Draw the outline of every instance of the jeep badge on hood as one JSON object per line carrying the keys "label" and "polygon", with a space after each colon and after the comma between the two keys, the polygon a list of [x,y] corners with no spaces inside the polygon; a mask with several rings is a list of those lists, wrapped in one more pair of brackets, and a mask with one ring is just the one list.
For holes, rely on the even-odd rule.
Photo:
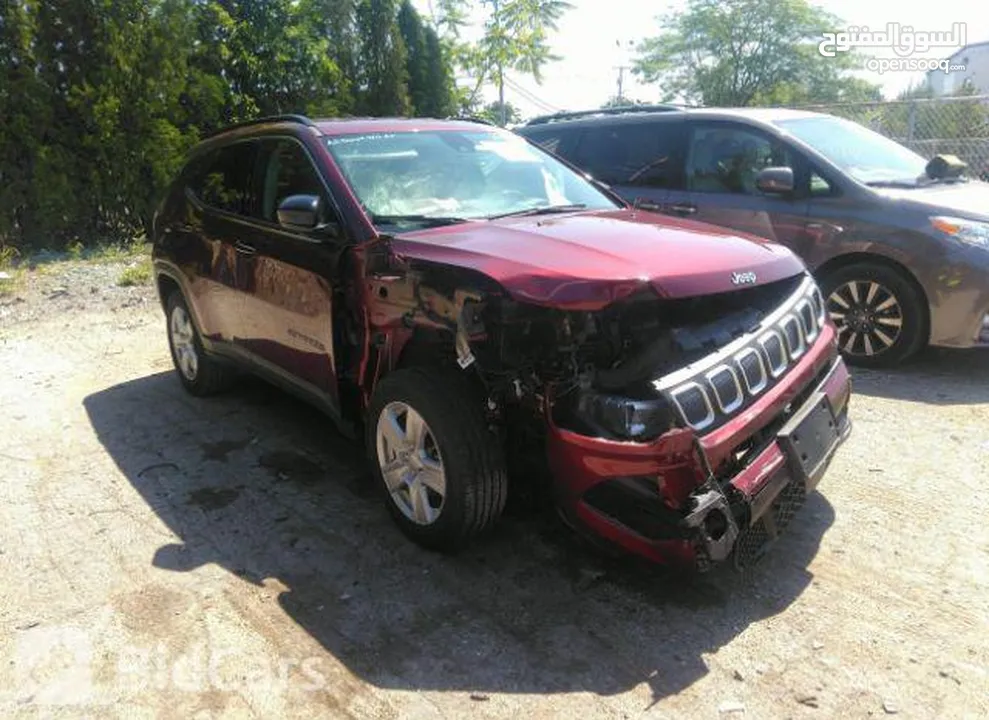
{"label": "jeep badge on hood", "polygon": [[753,272],[736,272],[732,274],[731,280],[734,285],[739,285],[754,284],[757,280],[757,275]]}

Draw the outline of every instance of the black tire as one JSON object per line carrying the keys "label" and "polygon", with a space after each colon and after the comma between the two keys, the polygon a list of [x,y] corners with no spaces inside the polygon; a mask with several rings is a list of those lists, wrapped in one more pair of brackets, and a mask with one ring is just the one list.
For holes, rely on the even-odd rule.
{"label": "black tire", "polygon": [[896,269],[880,263],[862,262],[842,267],[822,278],[821,288],[829,313],[839,329],[838,341],[842,354],[849,363],[857,366],[875,368],[896,366],[912,356],[926,344],[928,335],[926,304],[922,295],[913,282]]}
{"label": "black tire", "polygon": [[[221,392],[229,387],[234,376],[233,369],[205,352],[199,332],[181,292],[177,290],[169,295],[166,304],[166,327],[171,355],[176,372],[184,388],[193,396],[204,397]],[[196,356],[196,371],[191,374],[182,366],[178,345],[179,341],[174,337],[173,318],[177,312],[183,313],[188,320],[191,331],[191,346]]]}
{"label": "black tire", "polygon": [[[393,371],[378,384],[365,421],[366,445],[374,476],[391,515],[404,534],[414,542],[427,549],[449,553],[462,549],[476,536],[490,529],[503,513],[508,493],[508,482],[503,453],[497,437],[489,428],[483,412],[483,401],[475,387],[458,370],[441,370],[434,368],[413,367]],[[438,451],[445,477],[445,493],[436,518],[428,524],[421,524],[408,517],[388,488],[379,462],[378,445],[378,424],[384,410],[395,403],[405,404],[421,416]]]}

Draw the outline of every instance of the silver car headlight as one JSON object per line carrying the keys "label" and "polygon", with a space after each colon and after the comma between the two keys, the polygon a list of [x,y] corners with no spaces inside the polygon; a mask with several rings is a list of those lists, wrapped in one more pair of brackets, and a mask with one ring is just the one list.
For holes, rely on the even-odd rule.
{"label": "silver car headlight", "polygon": [[982,222],[946,216],[935,216],[930,219],[933,226],[941,232],[965,243],[989,250],[989,223]]}

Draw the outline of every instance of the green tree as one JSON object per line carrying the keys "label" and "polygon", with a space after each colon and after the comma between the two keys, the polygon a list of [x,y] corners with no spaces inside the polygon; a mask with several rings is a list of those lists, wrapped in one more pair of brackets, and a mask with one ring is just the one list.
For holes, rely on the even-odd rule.
{"label": "green tree", "polygon": [[361,112],[373,116],[407,116],[411,110],[407,88],[406,51],[396,20],[397,13],[395,0],[360,0],[356,11],[361,64],[358,106]]}
{"label": "green tree", "polygon": [[445,117],[456,113],[453,95],[454,82],[450,70],[450,62],[435,30],[425,24],[409,0],[403,0],[398,13],[398,24],[407,53],[407,64],[408,90],[413,113],[424,117]]}
{"label": "green tree", "polygon": [[428,104],[429,82],[426,51],[425,28],[418,13],[413,6],[410,0],[403,0],[398,11],[397,22],[407,54],[406,64],[409,100],[414,114],[427,115],[425,109]]}
{"label": "green tree", "polygon": [[606,109],[651,104],[648,102],[624,97],[620,99],[616,96],[612,96],[611,98],[601,105],[601,109]]}
{"label": "green tree", "polygon": [[20,0],[3,0],[0,4],[0,55],[3,65],[0,75],[0,250],[15,243],[24,232],[33,232],[31,225],[35,219],[28,211],[28,207],[36,202],[36,187],[32,181],[43,143],[44,129],[51,124],[50,94],[36,71],[37,59],[34,50],[34,40],[36,32],[36,13]]}
{"label": "green tree", "polygon": [[430,27],[425,27],[424,32],[425,41],[424,52],[424,61],[427,91],[422,114],[434,117],[447,117],[456,113],[457,105],[455,98],[455,83],[452,71],[451,60],[436,31]]}
{"label": "green tree", "polygon": [[498,101],[487,104],[481,111],[477,113],[477,117],[484,119],[492,123],[501,125],[506,124],[510,125],[521,122],[522,118],[521,112],[513,105],[509,102],[506,102],[503,107]]}
{"label": "green tree", "polygon": [[404,8],[404,31],[415,40],[415,58],[407,58],[394,0],[0,0],[0,245],[57,247],[79,239],[88,242],[130,238],[148,227],[163,190],[183,161],[186,150],[205,134],[231,122],[269,114],[295,112],[329,116],[357,111],[373,114],[407,114],[410,85],[420,113],[441,116],[453,114],[455,105],[450,51],[433,27],[425,27],[410,5]]}
{"label": "green tree", "polygon": [[876,87],[847,75],[861,66],[860,57],[854,53],[839,53],[833,58],[822,57],[818,51],[823,31],[842,25],[837,18],[803,0],[688,0],[686,11],[662,16],[660,35],[641,42],[633,71],[646,82],[661,84],[666,100],[681,99],[687,102],[709,105],[738,106],[769,103],[793,104],[826,100],[834,102],[866,99],[879,96]]}
{"label": "green tree", "polygon": [[[461,107],[468,112],[476,109],[481,91],[487,83],[493,82],[498,89],[500,107],[506,107],[504,96],[504,77],[506,72],[512,70],[530,75],[539,83],[542,78],[542,71],[546,64],[559,59],[550,49],[549,34],[558,29],[558,22],[572,5],[564,0],[480,0],[480,9],[484,12],[483,35],[476,43],[460,42],[460,32],[466,21],[468,0],[443,0],[437,4],[434,25],[443,30],[454,61],[475,80],[473,88],[461,95]],[[507,123],[507,117],[501,117],[500,124]]]}

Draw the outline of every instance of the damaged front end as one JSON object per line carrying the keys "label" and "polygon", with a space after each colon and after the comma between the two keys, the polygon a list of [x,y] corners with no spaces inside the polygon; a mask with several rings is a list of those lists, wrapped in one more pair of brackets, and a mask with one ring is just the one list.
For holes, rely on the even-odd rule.
{"label": "damaged front end", "polygon": [[749,564],[784,526],[819,479],[837,444],[847,432],[848,375],[836,352],[833,331],[825,318],[823,299],[808,274],[731,292],[684,299],[663,298],[650,286],[597,310],[567,310],[524,303],[481,283],[422,265],[410,272],[374,281],[370,289],[379,346],[391,348],[387,370],[421,360],[448,362],[476,375],[485,393],[491,424],[502,432],[506,449],[516,456],[545,459],[558,505],[568,522],[654,561],[705,568],[733,557],[737,565]]}
{"label": "damaged front end", "polygon": [[[562,506],[573,521],[651,559],[705,568],[733,557],[737,566],[749,565],[782,530],[824,473],[830,458],[847,433],[848,374],[836,351],[833,330],[826,320],[823,300],[811,277],[802,275],[748,290],[681,301],[653,300],[650,310],[620,304],[612,310],[625,322],[648,328],[648,339],[612,365],[597,367],[582,374],[575,388],[559,387],[552,399],[547,447]],[[625,329],[634,346],[636,332]]]}

